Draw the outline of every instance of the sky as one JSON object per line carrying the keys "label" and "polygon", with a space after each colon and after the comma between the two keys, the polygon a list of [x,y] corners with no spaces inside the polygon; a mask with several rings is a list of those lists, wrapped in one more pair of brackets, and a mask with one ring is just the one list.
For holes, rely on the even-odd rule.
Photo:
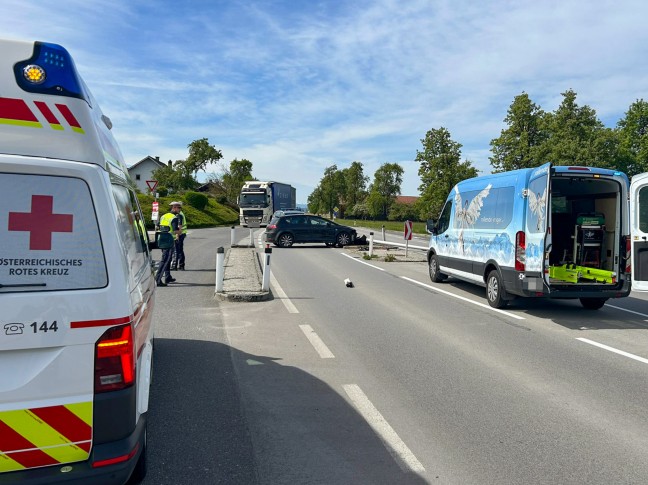
{"label": "sky", "polygon": [[[0,37],[58,43],[68,49],[85,81],[113,125],[113,131],[129,167],[149,154],[163,161],[187,158],[189,142],[205,137],[222,152],[226,167],[234,158],[251,160],[255,179],[283,181],[297,187],[297,203],[303,203],[322,178],[325,168],[335,163],[340,170],[359,160],[370,179],[382,163],[399,163],[404,169],[401,195],[418,195],[418,163],[414,161],[427,131],[444,127],[462,147],[462,159],[470,160],[481,173],[490,173],[490,143],[505,127],[504,119],[514,97],[524,92],[547,112],[556,110],[568,88],[577,92],[577,104],[591,106],[606,126],[613,128],[636,99],[648,99],[648,3],[643,0],[558,0],[321,0],[174,0],[57,0],[1,0],[0,5]],[[221,172],[219,166],[210,166],[198,179]]]}

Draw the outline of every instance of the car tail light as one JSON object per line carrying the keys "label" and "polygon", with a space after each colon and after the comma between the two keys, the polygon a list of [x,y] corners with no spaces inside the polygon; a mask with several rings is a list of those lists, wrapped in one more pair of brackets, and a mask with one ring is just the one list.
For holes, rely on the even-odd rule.
{"label": "car tail light", "polygon": [[515,271],[525,271],[526,248],[525,239],[525,231],[520,231],[516,233],[515,258]]}
{"label": "car tail light", "polygon": [[630,275],[632,270],[631,265],[631,241],[630,236],[625,236],[625,252],[626,264],[625,273],[629,275]]}
{"label": "car tail light", "polygon": [[95,348],[95,392],[103,392],[123,389],[134,384],[136,362],[135,358],[133,333],[131,324],[115,327],[107,330],[96,343]]}
{"label": "car tail light", "polygon": [[275,224],[268,224],[266,228],[266,230],[271,229],[276,229],[277,227],[277,225]]}

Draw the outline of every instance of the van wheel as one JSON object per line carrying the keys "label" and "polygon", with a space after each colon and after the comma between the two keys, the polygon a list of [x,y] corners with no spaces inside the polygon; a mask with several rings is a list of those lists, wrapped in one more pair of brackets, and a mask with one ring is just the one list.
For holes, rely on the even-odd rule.
{"label": "van wheel", "polygon": [[508,305],[508,301],[505,299],[506,293],[499,274],[498,270],[492,270],[488,275],[486,287],[487,295],[487,299],[490,306],[494,308],[503,308]]}
{"label": "van wheel", "polygon": [[135,485],[140,483],[145,478],[147,471],[147,463],[146,459],[147,455],[147,430],[145,426],[144,432],[143,447],[140,456],[130,477],[126,485]]}
{"label": "van wheel", "polygon": [[279,236],[278,241],[278,245],[281,247],[289,247],[293,245],[294,239],[293,235],[289,233],[283,233]]}
{"label": "van wheel", "polygon": [[608,298],[580,298],[580,302],[585,309],[592,310],[597,310],[603,307]]}
{"label": "van wheel", "polygon": [[430,278],[432,282],[441,282],[447,279],[447,276],[441,273],[439,265],[437,255],[432,255],[429,261],[429,272]]}

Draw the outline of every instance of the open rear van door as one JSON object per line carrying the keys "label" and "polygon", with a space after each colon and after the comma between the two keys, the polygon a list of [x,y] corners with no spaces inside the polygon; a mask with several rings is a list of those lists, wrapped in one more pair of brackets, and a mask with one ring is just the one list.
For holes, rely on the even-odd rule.
{"label": "open rear van door", "polygon": [[648,172],[634,176],[632,179],[630,190],[630,218],[632,273],[632,290],[639,291],[648,291]]}
{"label": "open rear van door", "polygon": [[[551,162],[534,169],[530,176],[526,191],[526,232],[516,236],[516,268],[518,264],[518,258],[517,253],[522,250],[519,239],[524,238],[524,247],[525,259],[524,264],[526,277],[533,276],[544,280],[546,245],[552,243],[547,238],[548,217],[550,217],[549,202]],[[532,289],[541,290],[541,288],[529,288]]]}

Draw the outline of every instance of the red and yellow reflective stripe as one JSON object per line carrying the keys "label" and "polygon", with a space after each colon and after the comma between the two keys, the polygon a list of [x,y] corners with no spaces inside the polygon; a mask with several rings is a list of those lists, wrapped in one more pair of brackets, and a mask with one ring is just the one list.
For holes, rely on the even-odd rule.
{"label": "red and yellow reflective stripe", "polygon": [[42,124],[38,120],[24,100],[20,99],[8,98],[0,97],[0,124],[6,124],[31,127],[42,128]]}
{"label": "red and yellow reflective stripe", "polygon": [[61,104],[56,104],[56,106],[64,117],[72,129],[74,131],[81,134],[85,133],[81,127],[79,123],[72,113],[67,105]]}
{"label": "red and yellow reflective stripe", "polygon": [[92,441],[92,402],[84,402],[64,405],[0,412],[0,472],[9,471],[88,460]]}
{"label": "red and yellow reflective stripe", "polygon": [[63,126],[61,125],[59,121],[47,105],[47,104],[41,101],[35,101],[34,103],[46,119],[52,129],[59,130],[64,130]]}

